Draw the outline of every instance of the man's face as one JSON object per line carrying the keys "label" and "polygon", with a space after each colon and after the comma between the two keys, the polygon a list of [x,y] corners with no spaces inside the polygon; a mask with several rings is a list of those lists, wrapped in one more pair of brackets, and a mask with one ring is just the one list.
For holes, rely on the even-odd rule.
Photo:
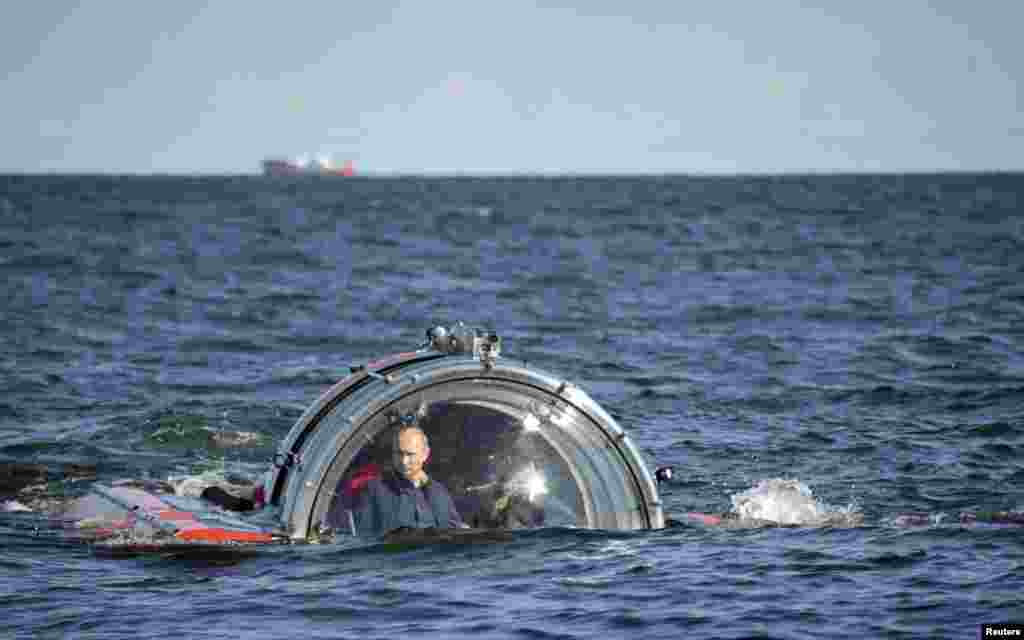
{"label": "man's face", "polygon": [[422,434],[415,430],[410,429],[401,432],[398,437],[393,455],[394,468],[408,480],[415,482],[423,475],[423,467],[429,455],[429,450]]}

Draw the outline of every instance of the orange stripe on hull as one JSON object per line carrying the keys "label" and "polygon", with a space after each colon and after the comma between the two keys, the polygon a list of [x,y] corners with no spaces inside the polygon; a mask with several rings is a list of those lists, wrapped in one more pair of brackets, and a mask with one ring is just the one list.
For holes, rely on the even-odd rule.
{"label": "orange stripe on hull", "polygon": [[269,533],[227,530],[222,528],[192,528],[176,532],[175,537],[185,541],[220,543],[236,542],[255,543],[268,543],[273,542],[273,536]]}
{"label": "orange stripe on hull", "polygon": [[174,510],[164,510],[158,512],[158,516],[163,520],[186,521],[196,521],[195,515],[190,512]]}
{"label": "orange stripe on hull", "polygon": [[684,515],[689,519],[694,520],[708,526],[715,526],[721,524],[722,517],[717,515],[704,513],[693,512],[689,512]]}

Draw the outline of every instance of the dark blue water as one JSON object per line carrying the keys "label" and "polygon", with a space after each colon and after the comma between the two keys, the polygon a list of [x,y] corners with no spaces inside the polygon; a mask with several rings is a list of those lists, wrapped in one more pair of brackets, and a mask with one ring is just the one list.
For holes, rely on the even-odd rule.
{"label": "dark blue water", "polygon": [[[576,381],[611,412],[641,445],[651,464],[674,464],[679,482],[663,491],[668,513],[729,510],[730,496],[768,478],[798,478],[824,503],[863,511],[862,527],[722,529],[693,524],[654,532],[531,531],[499,544],[395,549],[338,544],[286,546],[230,558],[107,557],[62,539],[39,513],[0,513],[0,638],[390,638],[400,635],[489,638],[679,637],[708,638],[970,638],[982,622],[1024,621],[1024,529],[959,526],[960,511],[1024,510],[1024,175],[903,176],[373,179],[281,181],[249,177],[0,177],[0,462],[45,464],[50,494],[77,495],[93,480],[194,473],[215,464],[258,474],[302,410],[353,364],[416,346],[429,326],[459,320],[500,330],[507,352]],[[910,510],[949,515],[948,524],[915,528],[894,527],[892,518]],[[223,448],[206,434],[256,432],[257,443]]]}

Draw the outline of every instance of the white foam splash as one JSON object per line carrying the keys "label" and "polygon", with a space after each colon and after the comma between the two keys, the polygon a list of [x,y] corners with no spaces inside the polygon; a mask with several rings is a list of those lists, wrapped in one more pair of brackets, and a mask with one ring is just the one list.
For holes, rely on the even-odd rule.
{"label": "white foam splash", "polygon": [[253,481],[246,477],[231,473],[226,473],[224,469],[212,469],[193,475],[170,475],[167,479],[168,484],[173,487],[175,495],[192,498],[201,498],[204,490],[211,486],[216,486],[237,497],[243,497],[250,499],[256,485]]}
{"label": "white foam splash", "polygon": [[174,493],[179,496],[195,498],[199,498],[204,490],[208,487],[224,480],[224,473],[218,470],[210,470],[194,475],[172,475],[168,476],[167,481],[174,489]]}
{"label": "white foam splash", "polygon": [[17,501],[12,499],[0,503],[0,511],[5,512],[31,512],[32,509]]}
{"label": "white foam splash", "polygon": [[834,508],[815,499],[810,488],[798,480],[776,478],[759,481],[754,487],[732,496],[733,510],[741,520],[773,523],[783,525],[817,526],[834,525],[856,525],[862,521],[862,514],[858,512],[853,504],[843,508]]}

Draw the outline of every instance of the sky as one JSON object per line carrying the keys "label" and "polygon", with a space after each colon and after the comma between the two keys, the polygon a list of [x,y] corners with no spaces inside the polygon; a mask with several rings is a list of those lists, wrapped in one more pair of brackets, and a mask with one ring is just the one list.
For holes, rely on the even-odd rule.
{"label": "sky", "polygon": [[668,173],[707,174],[1024,170],[1024,38],[1024,3],[1018,0],[946,1],[639,1],[635,2],[411,1],[89,1],[51,0],[37,3],[6,3],[0,14],[0,172],[174,173],[258,173],[263,158],[322,154],[367,174],[505,174]]}

